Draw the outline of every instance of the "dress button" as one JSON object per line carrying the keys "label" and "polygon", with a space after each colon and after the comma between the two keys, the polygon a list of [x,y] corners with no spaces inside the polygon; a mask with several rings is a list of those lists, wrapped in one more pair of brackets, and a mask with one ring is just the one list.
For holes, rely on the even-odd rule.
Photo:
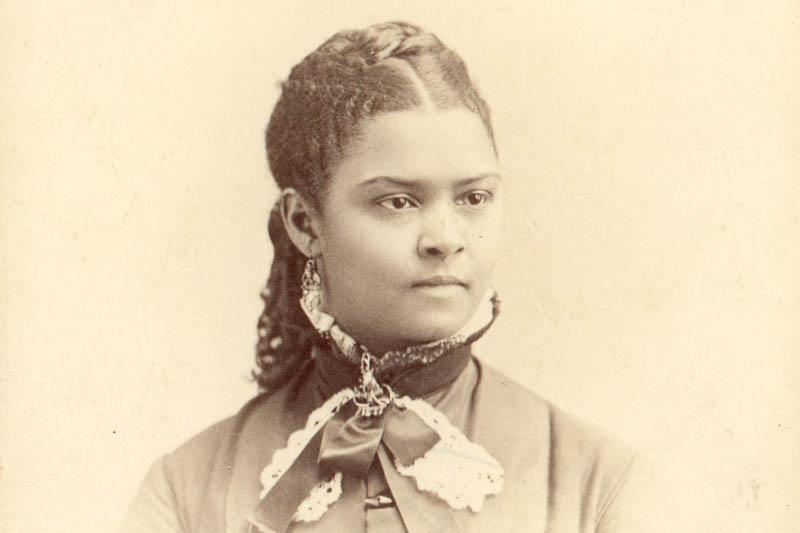
{"label": "dress button", "polygon": [[377,509],[389,507],[394,507],[394,502],[393,498],[388,495],[388,493],[382,493],[374,497],[369,497],[364,500],[365,505],[366,509]]}

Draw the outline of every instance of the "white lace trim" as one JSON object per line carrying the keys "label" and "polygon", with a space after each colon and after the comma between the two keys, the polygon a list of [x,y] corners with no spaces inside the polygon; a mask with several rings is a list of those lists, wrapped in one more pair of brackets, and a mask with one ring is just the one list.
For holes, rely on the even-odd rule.
{"label": "white lace trim", "polygon": [[329,506],[336,502],[342,494],[342,473],[338,472],[329,480],[323,481],[313,487],[308,496],[298,507],[294,516],[293,520],[299,522],[313,522],[319,520],[327,510]]}
{"label": "white lace trim", "polygon": [[494,290],[490,288],[485,293],[477,309],[463,327],[454,335],[462,338],[466,338],[483,327],[493,319],[494,313],[494,307],[493,298],[495,294]]}
{"label": "white lace trim", "polygon": [[445,416],[425,401],[404,396],[394,400],[398,407],[411,409],[430,427],[438,434],[441,440],[423,456],[415,460],[411,465],[405,466],[395,462],[399,474],[415,478],[419,489],[432,492],[447,502],[451,508],[458,510],[468,507],[476,513],[480,510],[486,496],[498,494],[502,491],[504,482],[504,472],[500,463],[481,446],[468,440]]}
{"label": "white lace trim", "polygon": [[331,419],[342,406],[354,397],[353,389],[348,388],[340,391],[332,396],[310,414],[305,427],[292,433],[289,438],[285,447],[274,452],[271,463],[263,469],[260,477],[263,488],[259,498],[263,499],[290,467],[301,453],[308,443],[327,421]]}

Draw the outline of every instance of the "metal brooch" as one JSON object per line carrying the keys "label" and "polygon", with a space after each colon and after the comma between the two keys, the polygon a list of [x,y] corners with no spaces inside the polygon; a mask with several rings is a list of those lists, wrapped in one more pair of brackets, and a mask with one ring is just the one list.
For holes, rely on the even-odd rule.
{"label": "metal brooch", "polygon": [[359,386],[354,388],[354,397],[353,401],[357,408],[357,413],[359,416],[370,417],[382,415],[385,411],[393,402],[395,398],[395,393],[388,385],[379,383],[375,377],[372,367],[372,355],[368,352],[364,351],[361,357],[360,366],[361,374]]}

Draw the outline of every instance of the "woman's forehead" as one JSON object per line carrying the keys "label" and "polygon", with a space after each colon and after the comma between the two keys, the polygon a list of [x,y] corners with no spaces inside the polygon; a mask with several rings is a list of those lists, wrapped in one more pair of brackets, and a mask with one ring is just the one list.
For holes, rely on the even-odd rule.
{"label": "woman's forehead", "polygon": [[382,176],[411,180],[435,180],[450,181],[498,174],[498,166],[492,142],[480,117],[464,109],[454,109],[441,111],[427,112],[421,110],[386,113],[364,121],[360,126],[360,133],[346,148],[345,153],[333,171],[333,177],[339,184],[353,187]]}

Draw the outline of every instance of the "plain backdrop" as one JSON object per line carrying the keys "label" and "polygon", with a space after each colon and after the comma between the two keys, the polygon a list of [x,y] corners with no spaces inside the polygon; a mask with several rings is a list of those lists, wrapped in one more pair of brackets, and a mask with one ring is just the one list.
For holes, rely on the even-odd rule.
{"label": "plain backdrop", "polygon": [[475,351],[487,362],[579,417],[606,428],[657,458],[667,478],[691,501],[705,531],[796,531],[800,520],[800,277],[800,7],[797,2],[683,1],[402,1],[369,2],[0,2],[0,155],[2,224],[0,366],[0,531],[112,531],[150,463],[210,424],[234,413],[256,390],[250,379],[261,290],[272,258],[265,223],[275,195],[263,148],[263,131],[288,69],[335,31],[399,18],[425,26],[462,55],[493,111],[504,174],[511,190],[507,233],[495,285],[504,303],[502,316]]}

